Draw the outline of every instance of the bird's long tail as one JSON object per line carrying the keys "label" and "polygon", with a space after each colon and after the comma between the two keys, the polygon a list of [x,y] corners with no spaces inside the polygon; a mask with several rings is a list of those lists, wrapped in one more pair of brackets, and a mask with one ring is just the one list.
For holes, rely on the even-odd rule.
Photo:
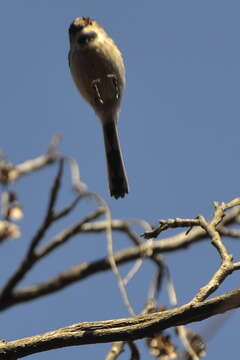
{"label": "bird's long tail", "polygon": [[103,130],[104,140],[106,155],[108,174],[109,185],[111,197],[112,196],[116,198],[123,197],[129,192],[127,178],[121,151],[117,129],[115,122],[113,121],[103,124]]}

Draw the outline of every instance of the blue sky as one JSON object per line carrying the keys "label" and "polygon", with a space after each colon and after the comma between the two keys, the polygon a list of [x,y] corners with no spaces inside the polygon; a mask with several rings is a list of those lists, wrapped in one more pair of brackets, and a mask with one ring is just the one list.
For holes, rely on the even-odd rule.
{"label": "blue sky", "polygon": [[[65,155],[74,157],[79,163],[83,180],[88,184],[91,191],[101,194],[110,204],[114,218],[142,218],[155,225],[160,218],[194,217],[200,213],[210,217],[213,201],[228,201],[239,195],[239,109],[240,74],[239,21],[240,5],[238,1],[209,0],[205,1],[139,1],[111,2],[62,0],[20,1],[9,0],[5,5],[0,4],[1,80],[0,89],[1,147],[14,164],[45,152],[52,135],[58,131],[63,137],[60,149]],[[127,85],[123,100],[119,123],[119,130],[130,186],[130,195],[119,201],[109,198],[101,128],[92,110],[79,95],[70,76],[67,59],[68,47],[68,26],[76,16],[90,16],[96,19],[114,39],[124,54],[127,74]],[[120,298],[113,276],[109,273],[70,287],[58,294],[24,305],[18,306],[2,314],[0,338],[12,339],[32,335],[80,321],[108,319],[127,315]],[[15,186],[25,210],[25,217],[22,223],[23,238],[5,244],[2,248],[1,284],[18,263],[43,215],[54,169],[50,169],[24,179]],[[217,253],[208,241],[165,258],[174,279],[180,304],[190,300],[201,286],[208,281],[219,264]],[[35,283],[80,262],[106,255],[105,239],[102,235],[97,237],[89,236],[76,239],[34,269],[33,273],[24,280],[24,284]],[[208,345],[207,358],[234,355],[238,349],[238,323],[236,312]],[[97,353],[102,359],[109,346],[97,346],[70,348],[37,355],[37,359],[63,359],[69,357],[94,357]],[[146,264],[130,286],[130,296],[137,312],[144,305],[146,288],[154,268]],[[61,201],[66,204],[72,197],[69,178],[66,174]],[[238,287],[237,274],[233,274],[218,293]],[[79,207],[73,221],[94,207],[88,202]],[[116,235],[114,244],[116,248],[130,245],[125,237]],[[227,241],[230,247],[237,257],[236,242]],[[195,324],[194,329],[202,328],[202,324]]]}

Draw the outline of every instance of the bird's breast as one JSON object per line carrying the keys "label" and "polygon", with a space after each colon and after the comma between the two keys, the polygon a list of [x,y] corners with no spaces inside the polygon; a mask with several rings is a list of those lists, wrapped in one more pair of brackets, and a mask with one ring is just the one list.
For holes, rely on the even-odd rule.
{"label": "bird's breast", "polygon": [[125,72],[123,63],[120,55],[117,53],[115,57],[107,48],[96,47],[92,48],[86,48],[81,51],[76,50],[71,52],[69,57],[71,73],[78,89],[82,95],[94,108],[96,112],[103,111],[109,107],[119,105],[121,98],[125,80]]}

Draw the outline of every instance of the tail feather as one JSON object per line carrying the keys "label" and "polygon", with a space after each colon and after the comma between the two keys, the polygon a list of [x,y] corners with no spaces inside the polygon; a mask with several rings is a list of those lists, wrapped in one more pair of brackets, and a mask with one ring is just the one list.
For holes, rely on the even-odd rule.
{"label": "tail feather", "polygon": [[111,197],[112,196],[116,198],[123,197],[129,192],[127,178],[123,161],[117,130],[116,125],[112,120],[111,122],[104,124],[103,127],[104,140],[106,155],[108,174],[109,185]]}

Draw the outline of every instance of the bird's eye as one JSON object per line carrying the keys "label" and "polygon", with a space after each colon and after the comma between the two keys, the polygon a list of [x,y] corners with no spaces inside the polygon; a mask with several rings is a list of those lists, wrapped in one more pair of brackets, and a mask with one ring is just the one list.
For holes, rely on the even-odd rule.
{"label": "bird's eye", "polygon": [[73,23],[72,23],[69,28],[69,34],[71,35],[75,35],[77,33],[82,31],[84,27],[83,25],[76,25]]}

